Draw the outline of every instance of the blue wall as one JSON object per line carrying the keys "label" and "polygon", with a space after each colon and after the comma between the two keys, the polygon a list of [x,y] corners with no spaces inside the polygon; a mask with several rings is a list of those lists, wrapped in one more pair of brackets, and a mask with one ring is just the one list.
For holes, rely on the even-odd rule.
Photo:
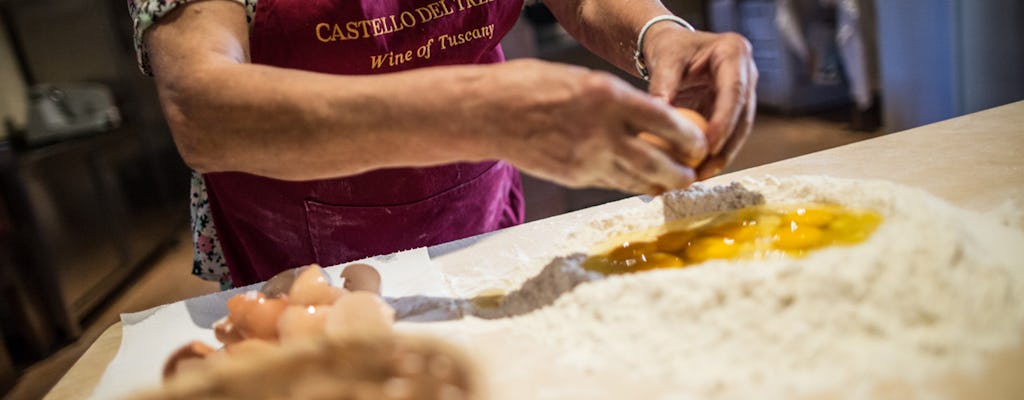
{"label": "blue wall", "polygon": [[886,128],[891,131],[901,130],[1024,99],[1024,0],[880,0],[876,2],[878,27],[880,72],[882,84],[883,115]]}

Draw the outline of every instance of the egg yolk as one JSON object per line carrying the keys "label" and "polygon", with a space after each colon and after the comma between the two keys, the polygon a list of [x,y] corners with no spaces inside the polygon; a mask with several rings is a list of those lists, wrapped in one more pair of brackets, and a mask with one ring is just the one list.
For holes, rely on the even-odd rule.
{"label": "egg yolk", "polygon": [[802,257],[810,251],[828,246],[857,244],[867,239],[882,221],[882,216],[874,211],[850,209],[835,205],[810,204],[798,206],[757,206],[667,223],[658,236],[650,241],[625,241],[608,251],[590,257],[584,261],[583,268],[606,274],[618,274],[666,268],[681,268],[714,259],[738,260],[745,259],[762,259],[781,256]]}

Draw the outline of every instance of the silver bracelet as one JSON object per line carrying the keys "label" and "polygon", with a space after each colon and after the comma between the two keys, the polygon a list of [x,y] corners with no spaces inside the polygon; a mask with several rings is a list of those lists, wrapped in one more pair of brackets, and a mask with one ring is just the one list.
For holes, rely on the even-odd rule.
{"label": "silver bracelet", "polygon": [[672,21],[692,31],[696,31],[693,26],[683,19],[674,15],[661,15],[653,18],[644,24],[640,31],[637,42],[637,46],[634,55],[635,67],[642,78],[646,81],[650,78],[645,59],[642,52],[645,36],[648,30],[655,24],[662,21]]}

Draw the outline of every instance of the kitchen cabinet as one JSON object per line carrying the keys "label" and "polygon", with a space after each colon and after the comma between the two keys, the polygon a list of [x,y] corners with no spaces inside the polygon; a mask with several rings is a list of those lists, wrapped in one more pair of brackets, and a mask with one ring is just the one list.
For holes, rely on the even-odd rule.
{"label": "kitchen cabinet", "polygon": [[[9,218],[0,238],[0,265],[3,282],[0,286],[0,317],[3,340],[15,368],[39,358],[78,335],[82,321],[109,298],[187,225],[189,171],[179,158],[160,109],[153,82],[139,72],[134,57],[131,22],[124,2],[97,0],[0,0],[0,14],[8,56],[17,61],[18,72],[3,70],[9,76],[19,75],[32,94],[42,87],[70,88],[85,84],[109,89],[111,102],[119,112],[121,124],[102,131],[78,132],[44,141],[23,140],[20,148],[0,141],[0,212]],[[18,136],[31,139],[34,126],[15,123],[26,118],[11,120],[12,142]],[[29,95],[12,91],[4,94],[27,104],[31,111],[40,106]]]}
{"label": "kitchen cabinet", "polygon": [[176,157],[173,147],[152,149],[147,147],[137,132],[128,126],[116,130],[61,142],[40,148],[16,150],[7,147],[0,150],[0,186],[14,234],[3,243],[11,249],[15,286],[25,289],[28,299],[9,311],[24,313],[46,325],[42,332],[55,332],[55,335],[40,334],[40,330],[25,329],[11,333],[44,352],[62,341],[78,336],[80,323],[162,247],[175,237],[187,224],[187,170]]}

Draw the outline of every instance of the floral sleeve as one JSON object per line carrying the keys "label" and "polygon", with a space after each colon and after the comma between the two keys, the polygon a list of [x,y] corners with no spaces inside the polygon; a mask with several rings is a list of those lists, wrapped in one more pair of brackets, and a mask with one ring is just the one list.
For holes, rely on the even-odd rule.
{"label": "floral sleeve", "polygon": [[[166,15],[179,6],[189,3],[197,0],[127,0],[129,12],[133,22],[134,32],[134,43],[138,64],[143,73],[151,75],[147,51],[143,38],[146,31],[158,20]],[[251,28],[257,0],[222,0],[236,2],[243,5],[246,9],[247,21]]]}

